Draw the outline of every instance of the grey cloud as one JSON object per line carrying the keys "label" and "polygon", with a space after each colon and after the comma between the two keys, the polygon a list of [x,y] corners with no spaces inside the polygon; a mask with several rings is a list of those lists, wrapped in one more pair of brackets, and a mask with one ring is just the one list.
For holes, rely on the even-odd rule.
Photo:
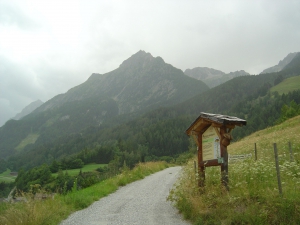
{"label": "grey cloud", "polygon": [[1,24],[6,26],[13,25],[17,26],[22,29],[35,29],[40,26],[39,24],[28,15],[20,9],[17,5],[12,5],[11,1],[0,1],[0,24]]}

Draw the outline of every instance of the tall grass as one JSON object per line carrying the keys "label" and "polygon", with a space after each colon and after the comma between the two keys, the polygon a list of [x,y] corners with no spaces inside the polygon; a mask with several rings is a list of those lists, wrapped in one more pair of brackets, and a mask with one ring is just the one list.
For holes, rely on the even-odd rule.
{"label": "tall grass", "polygon": [[[200,190],[197,186],[197,176],[194,169],[194,159],[189,162],[184,168],[184,172],[177,185],[171,192],[169,199],[171,199],[186,218],[191,220],[195,224],[300,224],[300,125],[300,118],[299,116],[277,126],[255,133],[239,142],[231,144],[228,148],[230,154],[244,154],[253,153],[254,147],[254,143],[257,143],[258,155],[257,162],[254,158],[230,164],[229,165],[229,182],[230,192],[226,192],[220,181],[220,167],[210,167],[206,168],[206,174],[205,187]],[[280,172],[283,190],[283,195],[281,196],[278,191],[277,179],[274,156],[273,143],[277,143],[279,152]],[[291,140],[293,149],[295,161],[290,162],[288,144]]]}
{"label": "tall grass", "polygon": [[140,163],[132,170],[124,170],[124,172],[116,176],[79,191],[73,191],[65,195],[56,195],[53,199],[41,200],[34,200],[32,195],[29,193],[25,194],[27,201],[13,204],[7,203],[0,203],[0,224],[13,225],[52,225],[57,224],[73,212],[87,207],[97,200],[117,190],[120,185],[125,185],[136,180],[144,178],[146,176],[161,170],[167,168],[168,164],[164,162],[149,162],[147,163]]}

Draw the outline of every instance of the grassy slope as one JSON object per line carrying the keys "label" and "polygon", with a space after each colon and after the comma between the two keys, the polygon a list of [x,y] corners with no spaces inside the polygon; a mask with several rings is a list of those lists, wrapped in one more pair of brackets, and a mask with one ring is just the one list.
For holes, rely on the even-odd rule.
{"label": "grassy slope", "polygon": [[38,139],[39,135],[40,134],[33,133],[29,133],[31,134],[27,134],[29,135],[21,141],[19,145],[15,148],[17,151],[21,151],[26,145],[30,144],[34,144],[37,139]]}
{"label": "grassy slope", "polygon": [[296,77],[291,77],[287,79],[286,79],[277,85],[271,88],[271,92],[273,92],[277,91],[280,95],[284,93],[292,92],[292,91],[300,89],[300,76],[294,76]]}
{"label": "grassy slope", "polygon": [[[189,162],[181,179],[178,187],[171,192],[170,199],[173,199],[176,205],[186,218],[190,219],[196,224],[300,224],[300,190],[299,186],[300,182],[300,115],[281,124],[255,133],[239,141],[228,146],[229,154],[253,154],[251,159],[229,164],[229,181],[230,191],[227,193],[220,183],[220,167],[210,167],[206,168],[206,187],[199,192],[194,171],[194,161],[196,158]],[[281,182],[282,181],[283,196],[279,196],[274,156],[273,143],[277,143],[279,155]],[[288,144],[291,140],[293,153],[295,161],[290,163],[290,158]],[[258,155],[258,161],[254,160],[254,143],[257,143]]]}

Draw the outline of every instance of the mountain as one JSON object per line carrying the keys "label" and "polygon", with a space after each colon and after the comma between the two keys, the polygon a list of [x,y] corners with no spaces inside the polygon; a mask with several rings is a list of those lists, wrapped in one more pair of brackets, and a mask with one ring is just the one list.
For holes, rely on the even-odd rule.
{"label": "mountain", "polygon": [[290,63],[285,66],[284,67],[280,72],[277,73],[284,75],[282,76],[285,77],[286,77],[286,73],[287,74],[299,75],[300,73],[300,52],[298,52],[293,58],[290,62]]}
{"label": "mountain", "polygon": [[18,120],[29,114],[35,110],[37,108],[43,104],[44,103],[40,100],[37,100],[31,103],[23,109],[20,113],[16,114],[16,116],[11,119]]}
{"label": "mountain", "polygon": [[[69,90],[67,93],[58,95],[45,103],[28,115],[18,121],[10,120],[5,125],[0,128],[0,157],[7,157],[11,155],[17,154],[24,148],[32,148],[36,145],[42,145],[46,143],[51,143],[65,135],[79,134],[85,129],[91,126],[97,127],[101,129],[119,124],[131,120],[148,111],[161,107],[175,105],[209,89],[203,82],[186,76],[182,71],[165,62],[161,57],[154,58],[151,54],[143,51],[139,51],[126,60],[116,69],[103,75],[95,73],[91,75],[87,81]],[[60,155],[67,154],[61,151]],[[72,151],[76,151],[75,147]]]}
{"label": "mountain", "polygon": [[234,72],[231,72],[227,74],[219,70],[211,69],[213,68],[201,67],[195,67],[197,68],[190,69],[186,69],[184,73],[188,76],[202,81],[208,85],[211,88],[215,87],[235,77],[242,76],[251,75],[243,70],[242,70]]}
{"label": "mountain", "polygon": [[102,75],[96,73],[92,74],[88,80],[82,84],[69,90],[66,94],[59,95],[47,102],[35,112],[40,112],[60,106],[67,102],[76,101],[80,101],[91,97],[98,96],[110,98],[114,100],[118,106],[119,114],[124,114],[160,106],[168,106],[185,100],[194,95],[202,92],[208,90],[208,87],[202,82],[195,81],[194,79],[187,79],[184,75],[182,71],[165,62],[161,57],[154,58],[151,54],[143,51],[139,51],[126,60],[115,70]]}
{"label": "mountain", "polygon": [[[202,112],[207,112],[235,116],[247,120],[247,126],[234,129],[233,134],[235,140],[258,130],[274,124],[280,116],[283,105],[289,105],[292,100],[300,105],[300,90],[281,95],[269,93],[270,88],[282,80],[300,74],[300,54],[296,55],[292,61],[279,72],[250,76],[242,76],[236,77],[212,89],[208,89],[181,102],[166,105],[164,100],[159,99],[149,107],[145,106],[141,103],[129,101],[120,101],[121,97],[131,91],[125,88],[127,80],[131,80],[129,75],[135,73],[137,78],[143,71],[150,70],[148,60],[155,61],[146,52],[140,52],[147,60],[142,60],[135,67],[135,60],[130,60],[131,66],[127,69],[133,71],[130,74],[120,73],[120,79],[124,76],[124,90],[122,93],[122,85],[118,86],[121,91],[110,89],[103,94],[90,94],[100,92],[97,87],[93,88],[93,84],[104,75],[95,74],[84,83],[70,90],[64,95],[60,95],[52,99],[47,109],[43,108],[45,104],[34,112],[18,121],[12,120],[7,122],[4,129],[0,128],[0,149],[2,156],[7,157],[7,164],[12,169],[16,170],[21,167],[29,168],[46,163],[51,164],[54,159],[64,163],[78,158],[85,163],[98,162],[107,163],[113,160],[121,166],[125,163],[131,166],[140,161],[159,160],[169,160],[188,150],[189,140],[184,132],[191,122]],[[125,110],[128,105],[137,110],[130,113],[119,113],[119,105]],[[135,101],[140,98],[147,100],[145,91],[138,90],[140,95]],[[181,70],[181,75],[197,83],[196,79],[188,78]],[[114,75],[122,66],[108,74]],[[169,65],[162,64],[164,68],[174,68]],[[121,93],[119,96],[108,91]],[[160,71],[164,71],[161,67],[155,66]],[[128,95],[128,99],[135,100],[132,96]],[[165,99],[169,95],[160,95]],[[161,58],[157,57],[155,59],[161,62]],[[151,91],[152,84],[148,87]],[[156,76],[152,72],[150,76]],[[113,82],[117,87],[118,83]],[[85,84],[87,88],[83,88]]]}
{"label": "mountain", "polygon": [[260,74],[270,73],[277,72],[281,71],[285,66],[289,64],[298,53],[299,52],[293,52],[295,53],[290,53],[282,60],[280,60],[278,64],[269,68],[266,69],[261,72]]}

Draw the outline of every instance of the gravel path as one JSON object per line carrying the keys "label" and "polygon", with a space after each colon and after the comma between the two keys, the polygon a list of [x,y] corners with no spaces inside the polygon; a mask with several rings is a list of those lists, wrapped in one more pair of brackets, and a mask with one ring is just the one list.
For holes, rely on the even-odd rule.
{"label": "gravel path", "polygon": [[95,202],[86,209],[78,211],[69,216],[66,220],[62,221],[61,225],[76,225],[80,224],[89,225],[160,225],[188,225],[191,223],[184,221],[176,209],[172,207],[170,202],[166,200],[170,190],[176,180],[181,169],[180,167],[172,167],[151,175],[141,180],[132,183],[120,188],[119,190]]}

